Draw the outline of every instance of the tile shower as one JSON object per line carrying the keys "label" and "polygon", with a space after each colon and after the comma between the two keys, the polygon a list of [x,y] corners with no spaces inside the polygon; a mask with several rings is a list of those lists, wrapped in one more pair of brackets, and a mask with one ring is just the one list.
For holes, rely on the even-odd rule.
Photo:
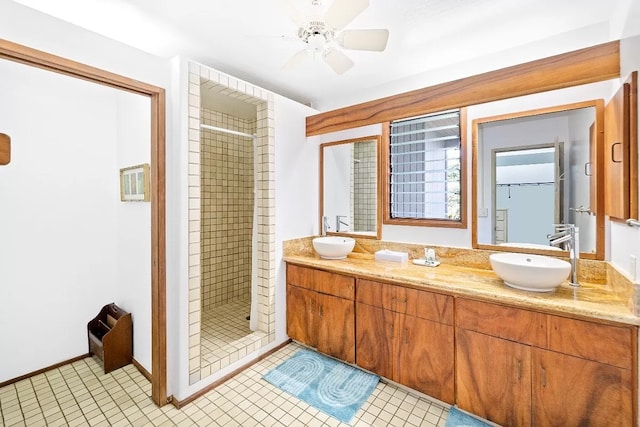
{"label": "tile shower", "polygon": [[377,225],[377,146],[375,141],[352,143],[352,156],[354,164],[352,170],[352,190],[351,217],[353,221],[353,231],[362,232],[375,232]]}
{"label": "tile shower", "polygon": [[[275,340],[275,227],[274,170],[275,146],[273,116],[273,94],[198,64],[189,63],[189,380],[191,385]],[[255,118],[246,119],[204,105],[206,97],[213,94],[256,106]],[[202,124],[256,136],[251,138],[201,128]],[[251,295],[255,297],[255,330],[251,331],[246,316],[250,315]],[[252,293],[252,279],[256,285]],[[254,228],[254,210],[257,214]]]}

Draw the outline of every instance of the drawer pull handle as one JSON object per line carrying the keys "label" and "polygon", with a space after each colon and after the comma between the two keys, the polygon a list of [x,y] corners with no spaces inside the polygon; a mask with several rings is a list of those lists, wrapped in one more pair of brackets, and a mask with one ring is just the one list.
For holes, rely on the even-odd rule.
{"label": "drawer pull handle", "polygon": [[517,379],[520,380],[522,379],[522,365],[521,360],[517,360]]}
{"label": "drawer pull handle", "polygon": [[546,369],[543,367],[541,367],[541,373],[542,387],[546,387],[546,382],[547,384],[546,377]]}
{"label": "drawer pull handle", "polygon": [[405,344],[409,344],[408,335],[408,329],[404,329],[404,340]]}
{"label": "drawer pull handle", "polygon": [[322,305],[319,305],[318,308],[319,317],[322,318],[323,316],[323,310]]}

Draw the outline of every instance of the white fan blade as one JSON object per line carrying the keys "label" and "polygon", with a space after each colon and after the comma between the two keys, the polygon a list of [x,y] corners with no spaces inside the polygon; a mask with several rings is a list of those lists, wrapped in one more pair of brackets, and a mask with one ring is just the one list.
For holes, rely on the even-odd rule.
{"label": "white fan blade", "polygon": [[369,0],[334,0],[333,4],[328,9],[325,15],[325,23],[330,27],[337,30],[344,28],[345,26],[361,13],[369,6]]}
{"label": "white fan blade", "polygon": [[306,25],[306,21],[304,16],[294,5],[292,0],[279,0],[280,5],[281,9],[285,11],[289,17],[298,27],[302,27]]}
{"label": "white fan blade", "polygon": [[339,34],[337,38],[340,45],[346,49],[357,50],[377,51],[381,52],[385,50],[388,41],[389,31],[385,29],[374,29],[372,30],[346,30]]}
{"label": "white fan blade", "polygon": [[305,60],[308,54],[306,49],[303,49],[295,54],[283,65],[282,69],[285,70],[291,70],[299,67]]}
{"label": "white fan blade", "polygon": [[354,64],[352,60],[340,51],[335,49],[331,49],[326,52],[323,57],[325,61],[336,73],[340,75],[350,69]]}

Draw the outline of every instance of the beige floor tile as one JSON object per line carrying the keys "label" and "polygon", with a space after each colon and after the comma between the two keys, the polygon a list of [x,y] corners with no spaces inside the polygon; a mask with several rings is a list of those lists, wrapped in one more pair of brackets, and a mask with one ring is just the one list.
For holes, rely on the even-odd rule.
{"label": "beige floor tile", "polygon": [[[0,389],[0,427],[28,425],[39,426],[185,426],[229,427],[236,426],[274,426],[341,427],[348,426],[272,386],[261,378],[264,374],[285,360],[302,347],[291,343],[180,410],[168,405],[158,409],[151,400],[149,382],[131,365],[104,375],[101,365],[91,357]],[[395,425],[443,427],[449,410],[391,384],[380,382],[349,426],[382,426]]]}

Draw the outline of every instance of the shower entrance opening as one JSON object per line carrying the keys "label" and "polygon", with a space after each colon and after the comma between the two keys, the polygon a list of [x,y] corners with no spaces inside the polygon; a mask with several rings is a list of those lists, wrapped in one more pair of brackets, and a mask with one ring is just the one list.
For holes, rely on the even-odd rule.
{"label": "shower entrance opening", "polygon": [[189,381],[193,384],[217,372],[274,341],[275,291],[275,202],[273,195],[275,184],[273,180],[274,158],[273,97],[270,93],[195,63],[189,63],[189,241]]}

